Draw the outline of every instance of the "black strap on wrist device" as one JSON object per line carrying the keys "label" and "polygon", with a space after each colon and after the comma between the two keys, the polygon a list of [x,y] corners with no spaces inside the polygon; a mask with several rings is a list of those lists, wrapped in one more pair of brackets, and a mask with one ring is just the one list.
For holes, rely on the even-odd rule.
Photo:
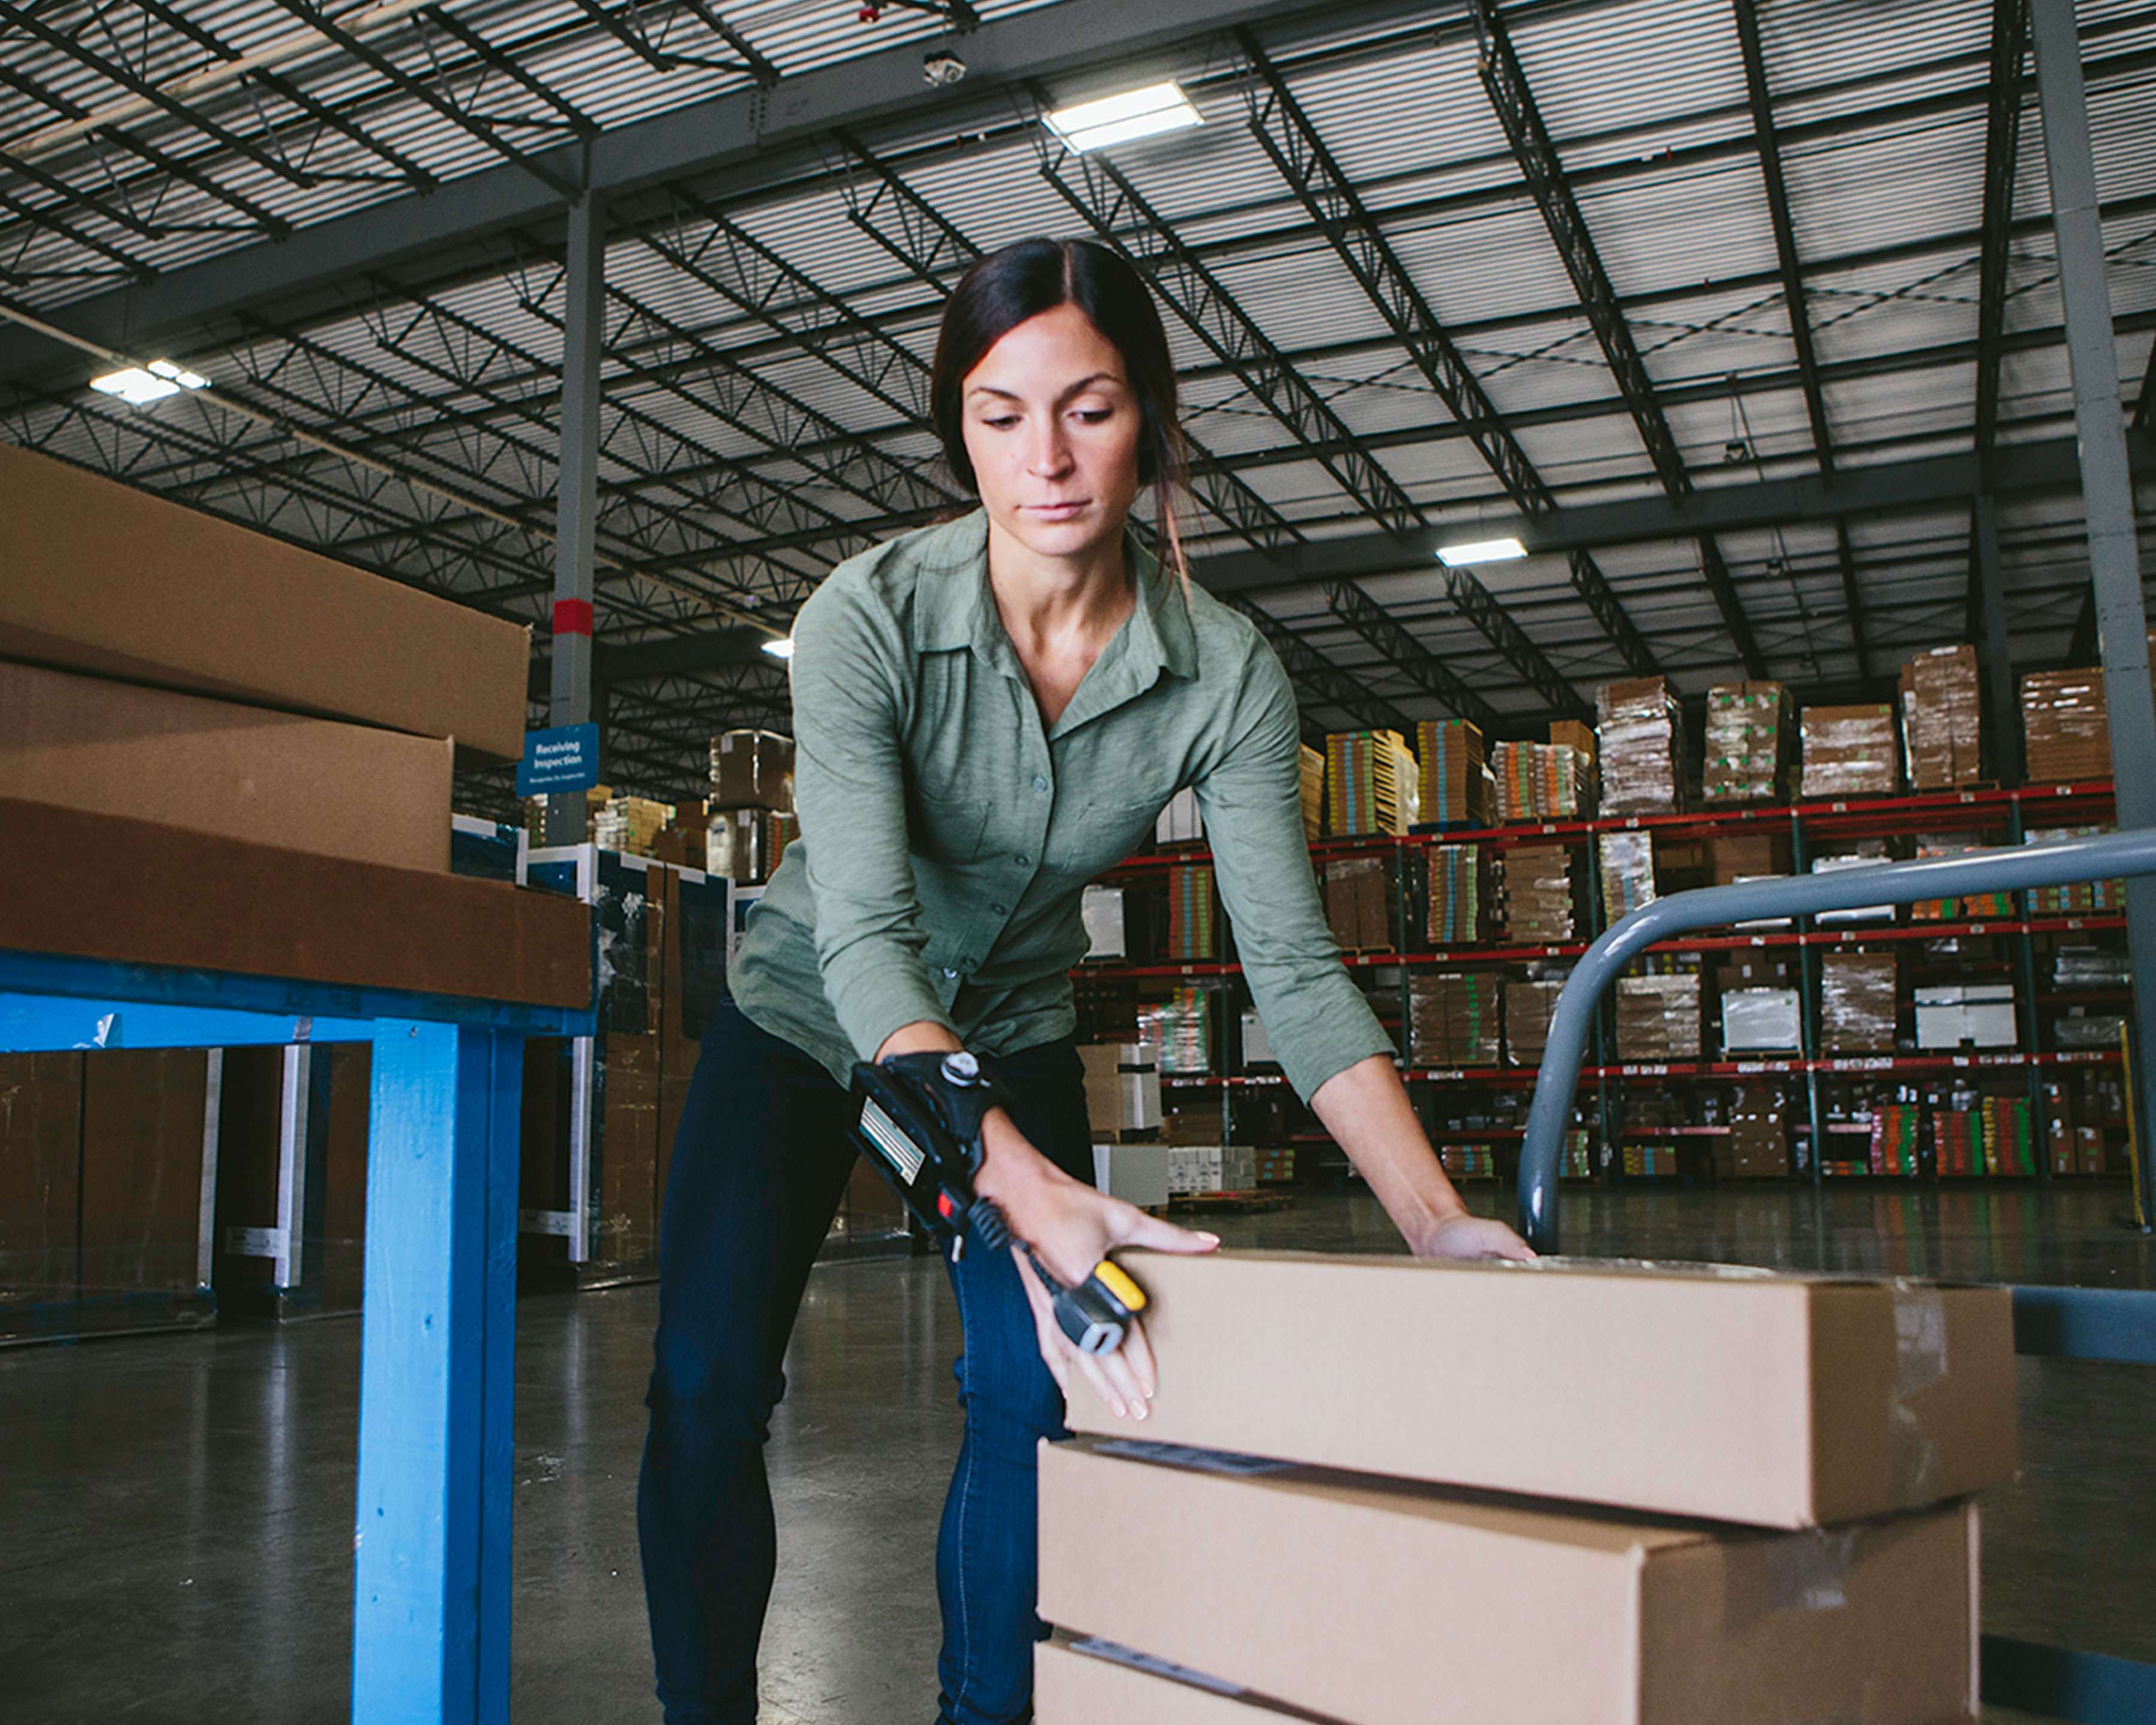
{"label": "black strap on wrist device", "polygon": [[974,1191],[972,1179],[983,1161],[982,1124],[991,1108],[1009,1106],[1010,1096],[981,1057],[963,1051],[897,1054],[880,1063],[860,1063],[853,1069],[854,1090],[861,1104],[855,1131],[856,1143],[894,1187],[909,1209],[942,1245],[961,1246],[968,1238],[988,1250],[1005,1245],[1009,1235],[999,1212]]}

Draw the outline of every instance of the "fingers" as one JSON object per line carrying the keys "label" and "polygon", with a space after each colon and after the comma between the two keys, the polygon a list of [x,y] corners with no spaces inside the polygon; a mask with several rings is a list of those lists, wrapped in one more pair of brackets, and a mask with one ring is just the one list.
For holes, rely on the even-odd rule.
{"label": "fingers", "polygon": [[1157,1381],[1155,1365],[1141,1327],[1133,1320],[1119,1351],[1102,1357],[1084,1353],[1065,1335],[1055,1313],[1052,1300],[1031,1263],[1022,1253],[1014,1253],[1014,1260],[1032,1308],[1041,1356],[1067,1399],[1074,1365],[1116,1417],[1144,1420]]}
{"label": "fingers", "polygon": [[1044,1362],[1067,1399],[1070,1390],[1068,1358],[1070,1351],[1054,1314],[1051,1300],[1022,1253],[1013,1255],[1034,1319],[1038,1343]]}
{"label": "fingers", "polygon": [[1201,1254],[1216,1250],[1221,1243],[1219,1236],[1208,1232],[1187,1230],[1127,1204],[1119,1204],[1119,1211],[1111,1220],[1111,1234],[1116,1244],[1187,1255]]}

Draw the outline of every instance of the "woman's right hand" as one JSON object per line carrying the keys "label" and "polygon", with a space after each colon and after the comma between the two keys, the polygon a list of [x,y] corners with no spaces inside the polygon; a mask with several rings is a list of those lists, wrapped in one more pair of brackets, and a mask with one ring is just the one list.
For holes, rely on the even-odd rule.
{"label": "woman's right hand", "polygon": [[[1027,1141],[1000,1109],[983,1122],[984,1158],[975,1183],[981,1194],[994,1202],[1016,1238],[1032,1248],[1049,1272],[1069,1287],[1081,1286],[1102,1259],[1118,1248],[1133,1245],[1166,1252],[1201,1254],[1218,1248],[1217,1236],[1183,1229],[1098,1191],[1060,1170]],[[1014,1260],[1033,1309],[1042,1358],[1067,1396],[1074,1367],[1118,1416],[1142,1420],[1157,1385],[1156,1367],[1141,1322],[1133,1319],[1121,1348],[1109,1355],[1085,1354],[1062,1332],[1049,1295],[1024,1252],[1014,1251]]]}

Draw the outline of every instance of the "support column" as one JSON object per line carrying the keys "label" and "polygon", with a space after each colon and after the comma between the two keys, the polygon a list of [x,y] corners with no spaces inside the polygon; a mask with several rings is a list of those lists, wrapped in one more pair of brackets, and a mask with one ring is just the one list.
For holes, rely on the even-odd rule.
{"label": "support column", "polygon": [[[592,664],[601,354],[604,311],[605,212],[603,194],[589,192],[569,207],[553,603],[550,726],[558,727],[588,723],[592,714]],[[585,833],[583,793],[549,797],[546,839],[552,845],[582,844]]]}
{"label": "support column", "polygon": [[[2107,696],[2118,822],[2122,829],[2156,827],[2156,696],[2152,696],[2146,613],[2133,517],[2133,504],[2085,90],[2073,0],[2032,0],[2031,23],[2073,390],[2093,590]],[[2147,1192],[2156,1148],[2156,876],[2138,876],[2127,881],[2128,934],[2136,1006],[2132,1035],[2135,1135],[2143,1190]]]}
{"label": "support column", "polygon": [[1986,490],[1974,499],[1973,523],[1984,639],[1983,659],[1987,723],[1994,740],[1994,775],[2003,787],[2020,784],[2023,762],[2016,684],[2008,642],[1994,496]]}

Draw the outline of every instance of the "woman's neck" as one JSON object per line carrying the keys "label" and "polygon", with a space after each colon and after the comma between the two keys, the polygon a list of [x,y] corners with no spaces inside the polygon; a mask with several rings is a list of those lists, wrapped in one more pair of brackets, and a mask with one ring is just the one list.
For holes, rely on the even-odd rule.
{"label": "woman's neck", "polygon": [[1135,605],[1135,583],[1120,536],[1081,557],[1043,558],[990,523],[988,573],[999,616],[1032,686],[1045,722],[1052,726],[1070,701],[1094,661],[1129,616]]}

